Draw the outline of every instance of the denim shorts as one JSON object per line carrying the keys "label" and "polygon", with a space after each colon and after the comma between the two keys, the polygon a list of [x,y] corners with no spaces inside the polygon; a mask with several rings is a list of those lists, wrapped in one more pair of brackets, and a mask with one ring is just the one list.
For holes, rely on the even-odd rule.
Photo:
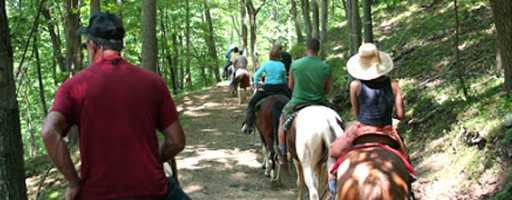
{"label": "denim shorts", "polygon": [[161,200],[190,200],[190,197],[180,188],[178,184],[175,180],[171,178],[167,178],[168,182],[168,185],[167,194],[162,197]]}

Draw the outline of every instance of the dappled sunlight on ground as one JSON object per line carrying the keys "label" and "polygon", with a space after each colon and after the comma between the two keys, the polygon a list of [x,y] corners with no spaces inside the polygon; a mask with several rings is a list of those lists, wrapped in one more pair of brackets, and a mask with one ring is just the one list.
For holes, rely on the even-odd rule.
{"label": "dappled sunlight on ground", "polygon": [[210,150],[202,148],[199,148],[194,152],[196,156],[187,156],[180,160],[179,165],[180,169],[189,169],[187,170],[199,169],[208,167],[212,167],[212,162],[216,162],[221,166],[216,166],[221,170],[228,169],[232,169],[233,165],[250,167],[253,168],[260,168],[261,166],[256,160],[258,155],[257,155],[255,150],[240,151],[239,149],[229,150]]}

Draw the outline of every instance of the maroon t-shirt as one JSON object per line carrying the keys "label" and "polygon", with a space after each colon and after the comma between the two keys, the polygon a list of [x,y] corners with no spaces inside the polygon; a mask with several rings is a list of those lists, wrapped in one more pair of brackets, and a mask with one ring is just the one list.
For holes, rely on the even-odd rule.
{"label": "maroon t-shirt", "polygon": [[164,170],[156,133],[156,129],[161,131],[178,119],[178,111],[165,83],[157,74],[131,64],[122,59],[116,64],[104,59],[99,59],[93,64],[62,84],[58,91],[51,111],[56,111],[64,115],[68,122],[68,126],[77,125],[79,129],[79,140],[82,164],[80,176],[83,182],[79,199],[104,199],[138,197],[148,199],[158,199],[167,192],[167,182]]}

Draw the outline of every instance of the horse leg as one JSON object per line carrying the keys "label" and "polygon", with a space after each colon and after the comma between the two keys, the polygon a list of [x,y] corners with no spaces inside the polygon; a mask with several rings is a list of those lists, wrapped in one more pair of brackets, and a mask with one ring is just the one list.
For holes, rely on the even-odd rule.
{"label": "horse leg", "polygon": [[238,98],[238,105],[242,105],[240,104],[243,103],[242,96],[241,98],[242,93],[241,95],[241,89],[239,84],[237,84],[237,88]]}
{"label": "horse leg", "polygon": [[303,199],[303,195],[304,181],[303,170],[300,162],[294,159],[294,163],[297,173],[297,181],[296,183],[298,187],[298,200],[302,200]]}

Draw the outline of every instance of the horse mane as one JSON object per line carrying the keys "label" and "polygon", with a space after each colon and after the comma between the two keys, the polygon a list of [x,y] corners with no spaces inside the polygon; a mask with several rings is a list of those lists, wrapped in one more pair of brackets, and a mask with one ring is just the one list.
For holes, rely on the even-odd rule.
{"label": "horse mane", "polygon": [[381,171],[377,170],[370,170],[367,176],[362,182],[360,185],[360,198],[358,199],[365,200],[378,200],[389,199],[389,194],[387,194],[388,189],[390,184],[386,176]]}

